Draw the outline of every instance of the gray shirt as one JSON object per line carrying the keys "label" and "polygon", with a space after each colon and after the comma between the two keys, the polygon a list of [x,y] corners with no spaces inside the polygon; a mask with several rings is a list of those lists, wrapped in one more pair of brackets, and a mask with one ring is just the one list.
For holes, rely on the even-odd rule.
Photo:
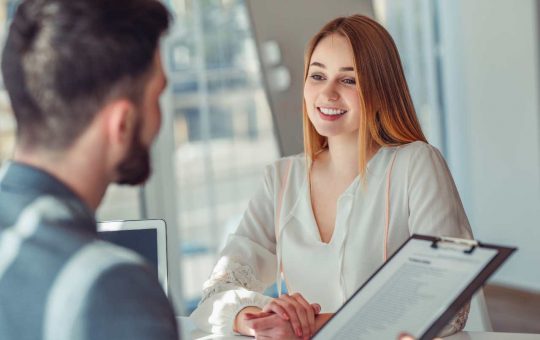
{"label": "gray shirt", "polygon": [[96,225],[93,213],[68,187],[46,172],[20,163],[10,162],[0,169],[0,339],[5,340],[43,339],[47,340],[122,339],[178,339],[174,313],[154,273],[141,257],[132,252],[97,239]]}

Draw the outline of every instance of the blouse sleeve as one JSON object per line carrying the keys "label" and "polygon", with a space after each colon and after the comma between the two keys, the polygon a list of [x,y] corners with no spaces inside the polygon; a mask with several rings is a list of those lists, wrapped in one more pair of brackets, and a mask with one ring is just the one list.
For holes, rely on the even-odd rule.
{"label": "blouse sleeve", "polygon": [[437,236],[444,236],[471,239],[473,235],[457,190],[447,165],[440,152],[431,145],[422,143],[411,157],[408,174],[409,212],[409,230],[410,234],[416,233]]}
{"label": "blouse sleeve", "polygon": [[199,329],[216,334],[234,334],[233,328],[235,318],[239,311],[248,306],[264,307],[271,299],[261,293],[274,282],[277,268],[275,251],[276,245],[274,226],[274,179],[277,170],[272,166],[268,166],[265,172],[264,181],[250,201],[242,219],[236,231],[230,236],[210,277],[203,285],[203,297],[197,309],[192,313],[191,318]]}
{"label": "blouse sleeve", "polygon": [[[416,233],[437,236],[445,236],[472,239],[473,235],[456,187],[446,163],[440,152],[435,147],[423,143],[412,156],[409,166],[408,186],[409,198],[409,230],[410,234]],[[468,302],[441,332],[439,336],[448,336],[462,330],[466,323],[470,305]]]}

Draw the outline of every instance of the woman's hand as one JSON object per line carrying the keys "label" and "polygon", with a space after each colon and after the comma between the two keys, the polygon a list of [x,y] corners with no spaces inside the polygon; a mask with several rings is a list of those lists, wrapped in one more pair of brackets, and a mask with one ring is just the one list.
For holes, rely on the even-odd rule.
{"label": "woman's hand", "polygon": [[[250,328],[250,335],[254,336],[258,339],[307,339],[310,338],[306,336],[299,338],[295,333],[290,322],[286,320],[274,313],[268,312],[254,311],[252,312],[247,312],[243,315],[245,326]],[[320,329],[334,314],[318,314],[316,317],[316,330]]]}
{"label": "woman's hand", "polygon": [[258,313],[247,313],[244,315],[245,321],[244,320],[245,325],[251,329],[253,333],[252,334],[257,340],[261,339],[270,340],[277,340],[281,339],[286,340],[308,339],[310,337],[298,337],[293,329],[291,322],[272,312],[260,312]]}
{"label": "woman's hand", "polygon": [[315,318],[321,309],[320,305],[308,303],[301,294],[296,293],[291,295],[284,294],[268,303],[262,310],[264,312],[272,312],[278,315],[285,321],[289,321],[295,334],[300,338],[310,337],[316,332],[316,325]]}

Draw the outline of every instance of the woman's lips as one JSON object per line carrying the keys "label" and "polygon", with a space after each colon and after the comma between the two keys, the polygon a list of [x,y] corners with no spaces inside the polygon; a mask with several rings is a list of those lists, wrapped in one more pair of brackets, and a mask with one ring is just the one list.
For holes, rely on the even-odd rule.
{"label": "woman's lips", "polygon": [[323,120],[330,121],[334,121],[340,118],[345,114],[347,113],[347,110],[345,110],[337,108],[317,107],[317,111],[318,111],[320,116]]}

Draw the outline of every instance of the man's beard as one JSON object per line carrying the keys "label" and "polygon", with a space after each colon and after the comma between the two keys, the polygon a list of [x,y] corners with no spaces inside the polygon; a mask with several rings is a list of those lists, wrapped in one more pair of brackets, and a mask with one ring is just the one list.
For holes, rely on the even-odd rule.
{"label": "man's beard", "polygon": [[126,184],[129,185],[138,185],[144,183],[148,178],[151,172],[150,155],[149,148],[144,146],[141,141],[141,124],[137,124],[136,128],[133,135],[133,140],[126,156],[117,166],[118,178],[115,183],[122,185]]}

